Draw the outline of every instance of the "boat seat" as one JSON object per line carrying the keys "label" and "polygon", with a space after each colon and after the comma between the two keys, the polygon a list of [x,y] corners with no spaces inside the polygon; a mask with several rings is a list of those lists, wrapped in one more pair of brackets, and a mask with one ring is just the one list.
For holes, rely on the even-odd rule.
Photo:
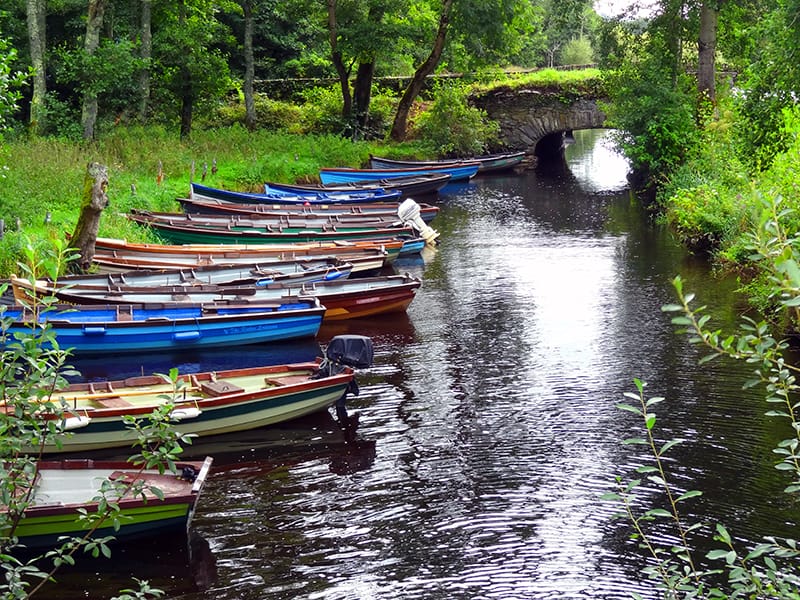
{"label": "boat seat", "polygon": [[285,385],[289,385],[307,382],[309,379],[309,375],[288,375],[290,376],[272,377],[265,377],[265,382],[268,384],[276,385],[280,386]]}
{"label": "boat seat", "polygon": [[133,404],[123,398],[119,396],[112,396],[114,397],[109,397],[97,399],[93,400],[93,403],[99,408],[126,408],[134,406]]}
{"label": "boat seat", "polygon": [[215,397],[225,395],[244,392],[244,388],[238,386],[229,382],[217,380],[218,381],[201,382],[200,388],[202,392],[209,396]]}

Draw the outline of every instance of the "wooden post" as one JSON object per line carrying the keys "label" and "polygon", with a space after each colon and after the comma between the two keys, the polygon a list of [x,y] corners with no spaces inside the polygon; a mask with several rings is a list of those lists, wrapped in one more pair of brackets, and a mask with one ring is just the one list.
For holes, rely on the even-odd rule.
{"label": "wooden post", "polygon": [[4,219],[0,219],[0,239],[3,239],[4,235],[5,225],[5,221]]}
{"label": "wooden post", "polygon": [[95,251],[95,245],[102,211],[107,207],[109,201],[107,194],[108,178],[107,167],[98,163],[89,163],[85,177],[80,215],[73,235],[70,242],[70,247],[76,249],[80,255],[79,260],[73,264],[73,269],[87,272],[92,262]]}

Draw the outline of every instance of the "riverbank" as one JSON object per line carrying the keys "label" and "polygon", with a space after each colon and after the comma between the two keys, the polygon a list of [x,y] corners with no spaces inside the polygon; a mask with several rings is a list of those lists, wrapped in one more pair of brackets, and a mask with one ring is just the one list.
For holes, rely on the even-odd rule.
{"label": "riverbank", "polygon": [[[195,132],[191,140],[184,142],[160,128],[121,128],[91,145],[47,138],[7,143],[0,164],[5,164],[0,189],[0,218],[4,219],[5,231],[0,246],[0,277],[6,277],[16,269],[16,261],[25,236],[34,239],[62,239],[73,232],[79,211],[86,166],[89,162],[98,162],[109,167],[109,206],[102,215],[99,235],[148,242],[148,234],[121,216],[133,208],[166,211],[180,210],[176,198],[188,195],[190,181],[201,181],[214,187],[259,191],[265,181],[290,182],[316,180],[320,167],[335,165],[356,167],[366,164],[370,154],[387,150],[383,142],[354,142],[334,135],[296,135],[262,131],[250,132],[238,126]],[[413,150],[413,144],[406,144],[407,150]]]}

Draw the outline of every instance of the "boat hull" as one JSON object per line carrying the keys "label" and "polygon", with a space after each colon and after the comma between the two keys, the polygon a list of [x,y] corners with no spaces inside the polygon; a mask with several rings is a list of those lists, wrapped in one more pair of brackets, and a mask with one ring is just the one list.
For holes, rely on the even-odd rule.
{"label": "boat hull", "polygon": [[[172,532],[187,532],[194,514],[195,508],[212,463],[211,457],[202,462],[179,462],[175,464],[179,472],[185,468],[191,468],[196,474],[194,481],[184,481],[172,474],[160,474],[154,470],[139,472],[129,463],[85,460],[39,461],[40,482],[34,492],[34,503],[26,511],[14,533],[22,544],[30,549],[56,547],[61,536],[83,536],[90,532],[88,523],[79,519],[82,509],[93,514],[97,509],[97,501],[92,501],[102,480],[109,478],[129,481],[138,479],[159,489],[164,497],[159,499],[152,492],[146,491],[146,502],[141,496],[130,493],[116,501],[120,515],[109,519],[92,533],[92,537],[112,536],[119,541]],[[79,487],[86,487],[86,500],[79,502],[70,501]],[[113,526],[115,519],[119,525],[118,529]]]}
{"label": "boat hull", "polygon": [[130,304],[211,303],[224,301],[273,302],[292,297],[315,297],[325,308],[324,320],[338,320],[356,318],[406,310],[421,285],[421,280],[408,276],[386,276],[381,277],[285,284],[280,283],[259,287],[252,286],[242,287],[207,286],[200,288],[192,285],[163,287],[123,286],[112,291],[91,286],[57,283],[55,287],[40,281],[35,288],[28,281],[11,278],[16,296],[54,296],[61,302],[82,305]]}
{"label": "boat hull", "polygon": [[378,169],[320,168],[320,179],[325,185],[340,183],[385,179],[396,177],[407,177],[415,175],[430,173],[446,173],[451,175],[450,183],[461,181],[467,181],[476,175],[480,164],[476,162],[436,166]]}
{"label": "boat hull", "polygon": [[400,191],[379,189],[367,190],[355,190],[351,192],[322,192],[311,195],[288,195],[281,193],[259,193],[230,191],[191,183],[191,197],[219,199],[231,202],[248,203],[287,204],[298,206],[320,204],[356,204],[368,202],[391,201],[398,201],[401,197]]}
{"label": "boat hull", "polygon": [[[39,322],[48,322],[59,346],[77,354],[128,353],[178,350],[187,348],[229,346],[271,342],[317,336],[325,309],[319,303],[297,299],[283,304],[236,304],[169,306],[116,305],[112,306],[55,307],[40,314]],[[8,307],[5,316],[13,320],[0,344],[11,343],[17,333],[31,333],[32,329],[29,313],[20,307]]]}

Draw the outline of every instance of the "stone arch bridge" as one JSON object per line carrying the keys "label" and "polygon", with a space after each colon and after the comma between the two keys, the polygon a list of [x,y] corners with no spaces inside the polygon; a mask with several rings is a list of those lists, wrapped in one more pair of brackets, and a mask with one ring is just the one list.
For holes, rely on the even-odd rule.
{"label": "stone arch bridge", "polygon": [[519,88],[501,87],[470,98],[473,105],[486,111],[488,117],[500,123],[500,144],[507,150],[524,151],[538,159],[556,158],[561,156],[565,137],[571,134],[571,130],[604,128],[606,117],[600,106],[605,99],[598,89],[581,92],[569,91],[555,87],[541,88]]}

